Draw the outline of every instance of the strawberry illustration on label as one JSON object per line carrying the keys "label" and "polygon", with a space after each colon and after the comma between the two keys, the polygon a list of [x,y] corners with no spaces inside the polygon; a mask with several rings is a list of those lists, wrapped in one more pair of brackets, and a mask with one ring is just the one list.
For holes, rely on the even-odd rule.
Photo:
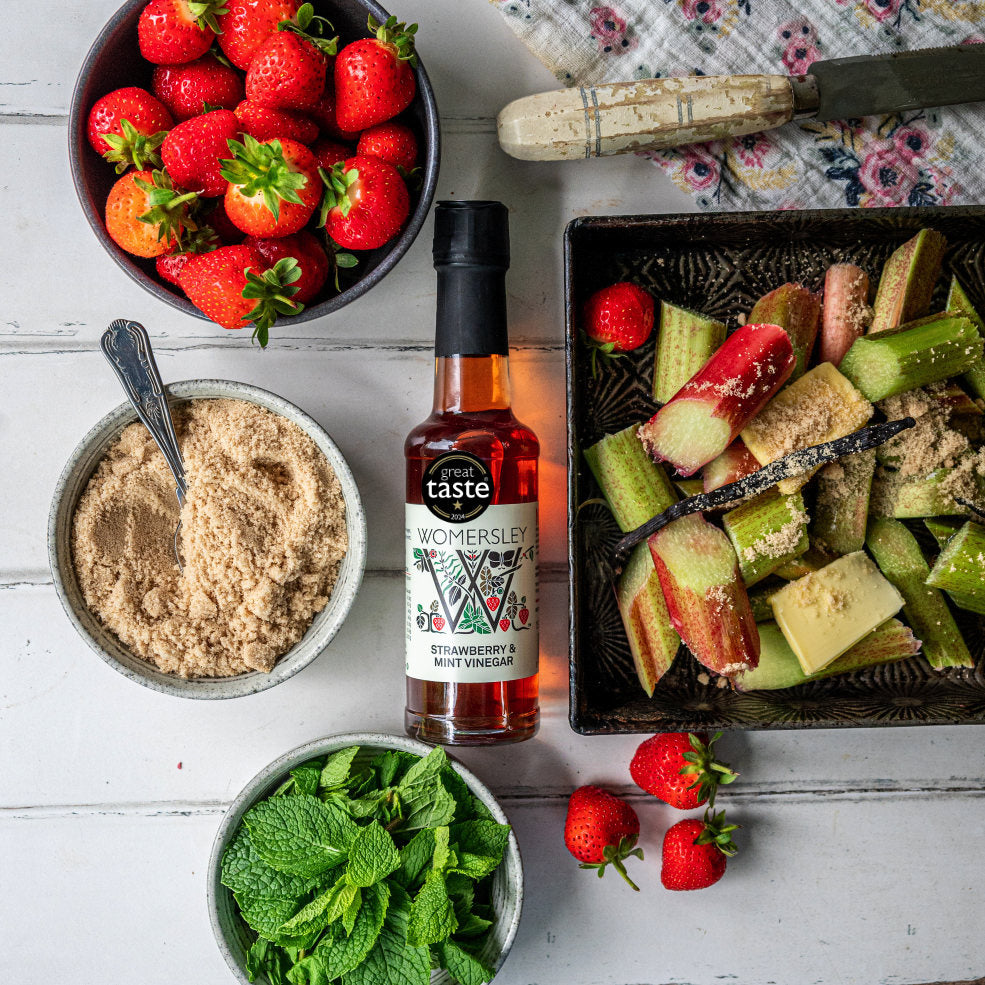
{"label": "strawberry illustration on label", "polygon": [[505,631],[510,628],[511,624],[510,620],[505,618],[500,620],[500,625],[501,629]]}
{"label": "strawberry illustration on label", "polygon": [[444,627],[445,621],[444,617],[440,616],[435,616],[432,621],[433,625],[436,630],[441,631]]}
{"label": "strawberry illustration on label", "polygon": [[492,613],[496,611],[500,603],[500,598],[494,595],[487,598],[486,602],[488,607]]}
{"label": "strawberry illustration on label", "polygon": [[526,625],[530,614],[528,609],[524,607],[519,610],[518,616],[520,621],[522,625]]}

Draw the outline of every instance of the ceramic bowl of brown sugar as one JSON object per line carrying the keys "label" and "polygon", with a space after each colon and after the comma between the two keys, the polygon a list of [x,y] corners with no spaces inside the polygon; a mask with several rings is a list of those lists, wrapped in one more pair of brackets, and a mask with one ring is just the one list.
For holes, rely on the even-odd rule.
{"label": "ceramic bowl of brown sugar", "polygon": [[[225,380],[187,380],[166,387],[189,471],[189,496],[182,514],[183,572],[159,548],[145,548],[145,538],[170,545],[173,486],[162,479],[148,491],[140,487],[139,508],[116,510],[116,499],[144,480],[141,470],[149,458],[142,429],[129,402],[100,419],[74,450],[57,483],[49,516],[48,550],[55,590],[71,622],[92,650],[121,675],[152,690],[186,698],[217,699],[251,695],[287,680],[314,660],[331,642],[347,616],[360,586],[366,563],[366,523],[358,489],[339,447],[319,424],[289,401],[257,387]],[[264,429],[248,429],[238,445],[236,426],[248,425],[255,416],[305,454],[304,467],[282,462],[283,446],[268,454],[257,443]],[[222,473],[203,475],[195,492],[195,456],[221,459],[225,440],[234,467],[226,484]],[[278,548],[265,569],[256,565],[269,543]],[[160,585],[154,583],[155,565],[170,572]],[[215,434],[216,422],[228,429],[225,436]],[[142,519],[150,501],[152,520]],[[109,540],[120,542],[107,554]]]}

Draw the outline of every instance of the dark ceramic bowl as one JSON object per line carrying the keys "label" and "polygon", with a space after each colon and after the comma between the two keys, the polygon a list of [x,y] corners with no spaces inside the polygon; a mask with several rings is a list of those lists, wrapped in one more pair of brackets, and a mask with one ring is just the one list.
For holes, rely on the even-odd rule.
{"label": "dark ceramic bowl", "polygon": [[[127,254],[106,233],[103,217],[106,198],[118,175],[90,146],[86,136],[87,118],[93,104],[103,95],[120,87],[135,85],[150,89],[152,66],[140,57],[137,41],[137,22],[147,0],[128,0],[102,29],[83,61],[73,94],[69,118],[69,155],[74,185],[87,220],[106,251],[134,281],[172,307],[201,318],[206,318],[177,288],[157,278],[154,262]],[[400,235],[389,243],[373,251],[359,251],[359,265],[351,271],[340,271],[341,293],[310,302],[301,314],[280,320],[282,325],[315,319],[339,309],[364,294],[390,271],[418,235],[434,197],[440,157],[440,140],[437,108],[430,82],[422,64],[416,70],[417,94],[412,105],[399,117],[415,130],[421,150],[421,191],[412,192],[412,211]],[[312,0],[317,13],[330,19],[343,44],[365,36],[369,14],[381,22],[389,15],[375,0]]]}

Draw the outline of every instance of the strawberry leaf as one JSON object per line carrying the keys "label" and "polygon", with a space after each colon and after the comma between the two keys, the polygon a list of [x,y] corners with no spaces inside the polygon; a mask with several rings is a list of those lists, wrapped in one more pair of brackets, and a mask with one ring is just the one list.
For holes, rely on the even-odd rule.
{"label": "strawberry leaf", "polygon": [[275,220],[280,218],[280,201],[303,205],[299,190],[307,186],[308,176],[292,170],[285,159],[281,142],[277,138],[263,144],[248,134],[243,134],[243,141],[227,140],[232,159],[222,159],[220,173],[229,182],[239,187],[241,195],[248,198],[260,194]]}
{"label": "strawberry leaf", "polygon": [[638,892],[639,888],[628,875],[624,863],[627,858],[632,856],[643,860],[644,856],[642,848],[636,847],[637,835],[628,835],[620,839],[618,846],[606,845],[603,849],[603,861],[599,863],[580,863],[580,869],[597,869],[599,878],[603,877],[606,866],[611,864],[633,890]]}
{"label": "strawberry leaf", "polygon": [[188,5],[189,11],[195,19],[198,26],[203,30],[211,30],[217,35],[223,33],[218,23],[217,18],[229,12],[229,8],[225,6],[225,0],[189,0]]}
{"label": "strawberry leaf", "polygon": [[158,150],[167,135],[167,131],[160,131],[149,136],[138,132],[128,119],[122,119],[121,124],[122,134],[108,133],[99,134],[111,148],[103,153],[104,159],[116,165],[116,174],[122,174],[132,166],[137,170],[162,167],[162,160]]}
{"label": "strawberry leaf", "polygon": [[196,192],[179,193],[174,187],[170,177],[165,170],[154,170],[151,183],[142,178],[134,178],[135,185],[147,193],[148,211],[137,218],[140,222],[157,226],[158,231],[157,240],[173,239],[180,250],[184,232],[196,230],[198,225],[191,213],[191,206],[199,200]]}
{"label": "strawberry leaf", "polygon": [[280,258],[273,267],[258,275],[250,267],[244,270],[246,282],[241,295],[246,299],[257,301],[246,317],[255,324],[253,336],[264,349],[269,339],[269,329],[276,321],[278,316],[296,314],[303,310],[303,305],[291,299],[299,290],[295,282],[301,277],[301,270],[295,257]]}

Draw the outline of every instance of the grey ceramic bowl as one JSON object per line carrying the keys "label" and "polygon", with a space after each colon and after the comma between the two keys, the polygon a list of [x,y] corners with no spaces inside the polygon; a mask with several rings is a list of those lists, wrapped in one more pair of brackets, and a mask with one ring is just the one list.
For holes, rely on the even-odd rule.
{"label": "grey ceramic bowl", "polygon": [[[106,198],[118,175],[89,145],[86,134],[88,115],[94,102],[110,91],[129,85],[150,89],[152,65],[142,59],[137,46],[137,21],[147,0],[127,0],[102,29],[84,59],[75,85],[69,113],[69,157],[74,185],[87,220],[106,252],[138,284],[164,302],[188,314],[206,318],[178,289],[157,277],[153,260],[144,260],[124,252],[105,231],[103,217]],[[440,138],[437,105],[426,71],[420,63],[415,71],[418,92],[412,104],[399,118],[415,130],[421,152],[421,188],[412,192],[411,213],[400,235],[389,243],[373,251],[360,251],[358,267],[339,272],[344,288],[341,293],[314,300],[298,315],[279,319],[281,327],[319,317],[338,310],[368,291],[391,270],[413,242],[424,223],[435,193],[440,157]],[[389,14],[374,0],[312,0],[316,13],[329,18],[343,43],[366,36],[369,14],[382,23]]]}
{"label": "grey ceramic bowl", "polygon": [[254,694],[290,678],[307,665],[330,643],[348,614],[362,580],[366,562],[366,522],[359,494],[350,470],[335,442],[317,422],[285,399],[251,385],[226,380],[188,380],[166,387],[173,400],[226,397],[253,402],[292,421],[308,434],[325,455],[341,483],[345,503],[348,547],[328,606],[318,613],[303,638],[278,661],[271,673],[251,672],[227,678],[184,679],[163,673],[125,648],[98,620],[85,605],[71,559],[70,530],[76,504],[102,457],[124,428],[138,419],[130,403],[122,404],[97,423],[74,450],[57,483],[49,515],[48,532],[49,559],[55,590],[70,620],[85,641],[107,663],[130,680],[159,692],[187,698],[222,699]]}
{"label": "grey ceramic bowl", "polygon": [[[251,934],[237,914],[233,895],[220,881],[222,856],[226,846],[232,839],[244,814],[258,801],[270,795],[293,768],[311,759],[354,745],[362,746],[371,757],[387,749],[404,751],[425,757],[433,747],[414,739],[382,733],[349,733],[329,736],[302,745],[282,756],[259,772],[238,795],[225,814],[216,835],[209,860],[207,894],[210,920],[218,946],[235,979],[244,985],[249,982],[244,970],[245,955],[251,941]],[[523,900],[523,873],[519,847],[515,834],[511,832],[503,862],[493,875],[492,904],[496,918],[480,958],[498,973],[514,941],[519,925]],[[471,791],[486,807],[499,823],[508,823],[506,816],[488,788],[467,769],[455,760],[450,761]],[[432,985],[454,985],[454,981],[444,970],[432,973]],[[263,978],[260,985],[268,985]]]}

